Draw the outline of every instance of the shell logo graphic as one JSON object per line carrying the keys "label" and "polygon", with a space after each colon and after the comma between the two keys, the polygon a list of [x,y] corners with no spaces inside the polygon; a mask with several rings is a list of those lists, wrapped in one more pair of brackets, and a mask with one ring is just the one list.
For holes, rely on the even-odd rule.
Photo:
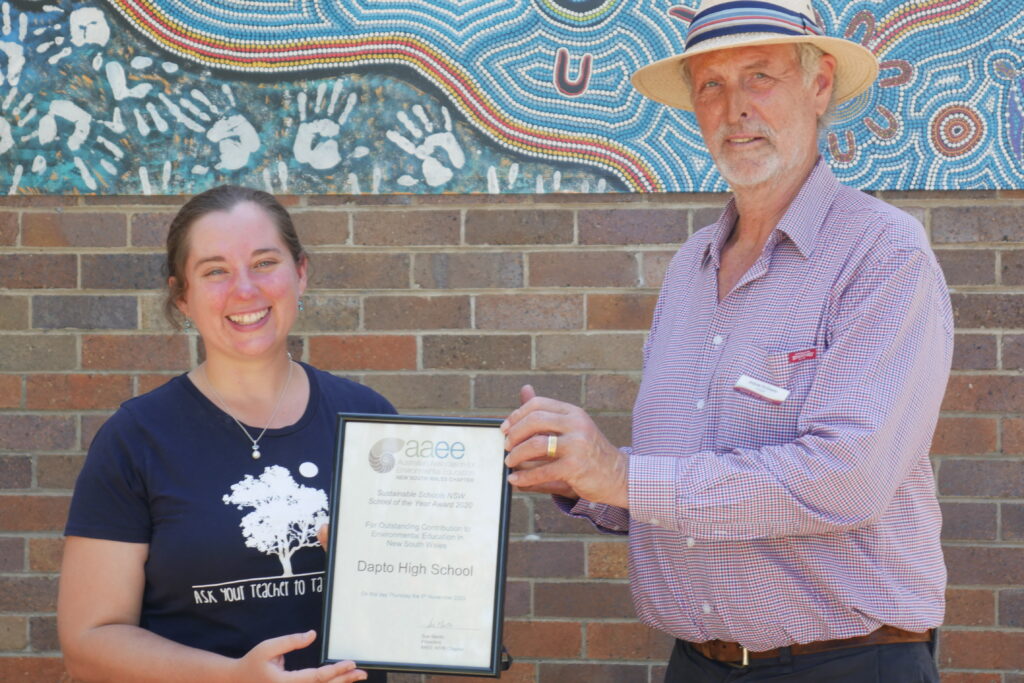
{"label": "shell logo graphic", "polygon": [[405,441],[398,438],[384,438],[375,443],[371,448],[369,452],[369,463],[372,469],[377,472],[383,474],[391,471],[394,467],[396,463],[396,454],[399,450],[404,445]]}

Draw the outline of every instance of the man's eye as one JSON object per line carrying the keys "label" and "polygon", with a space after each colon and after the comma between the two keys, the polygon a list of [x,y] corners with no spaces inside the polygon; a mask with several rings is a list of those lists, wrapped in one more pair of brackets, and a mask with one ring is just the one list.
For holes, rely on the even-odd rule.
{"label": "man's eye", "polygon": [[207,277],[221,275],[227,272],[225,269],[219,268],[214,268],[207,271],[207,272],[203,275]]}
{"label": "man's eye", "polygon": [[262,260],[256,263],[256,268],[259,269],[266,268],[275,265],[277,262],[271,259],[266,260]]}

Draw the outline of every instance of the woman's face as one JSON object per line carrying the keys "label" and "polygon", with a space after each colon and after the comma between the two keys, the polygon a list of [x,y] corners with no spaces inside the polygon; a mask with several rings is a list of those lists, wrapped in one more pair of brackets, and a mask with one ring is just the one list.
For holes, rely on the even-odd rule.
{"label": "woman's face", "polygon": [[184,270],[187,286],[178,306],[182,313],[191,319],[204,340],[207,357],[254,358],[280,353],[285,347],[288,333],[296,320],[298,299],[306,288],[306,262],[296,264],[270,215],[254,203],[242,201],[227,212],[220,211],[207,214],[190,226],[187,239],[188,253]]}

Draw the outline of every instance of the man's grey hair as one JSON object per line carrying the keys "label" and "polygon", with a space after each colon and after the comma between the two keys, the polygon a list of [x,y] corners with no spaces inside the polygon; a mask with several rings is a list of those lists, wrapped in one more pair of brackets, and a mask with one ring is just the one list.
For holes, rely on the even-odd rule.
{"label": "man's grey hair", "polygon": [[[813,78],[817,75],[821,58],[825,53],[822,49],[810,43],[794,43],[793,45],[804,76],[805,85],[810,83]],[[835,87],[833,87],[830,102],[824,113],[818,118],[817,127],[819,138],[823,137],[833,123],[836,109]],[[682,64],[682,78],[692,94],[693,90],[693,78],[690,69],[689,60],[684,60]]]}
{"label": "man's grey hair", "polygon": [[[815,45],[808,43],[796,43],[797,56],[804,74],[805,84],[809,84],[818,72],[821,57],[826,53]],[[836,109],[836,90],[834,83],[827,109],[817,119],[817,131],[820,138],[824,136],[833,123]]]}

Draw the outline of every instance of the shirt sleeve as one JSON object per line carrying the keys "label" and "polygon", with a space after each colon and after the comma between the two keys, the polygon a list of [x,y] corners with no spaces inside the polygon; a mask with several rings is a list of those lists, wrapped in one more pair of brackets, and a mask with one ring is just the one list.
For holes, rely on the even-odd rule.
{"label": "shirt sleeve", "polygon": [[[582,499],[575,500],[559,496],[552,496],[555,505],[563,512],[574,517],[589,520],[599,532],[613,534],[627,534],[630,520],[630,510],[602,503],[596,503]],[[642,355],[643,367],[647,365],[653,339],[665,311],[664,306],[665,296],[659,296],[652,317],[652,324],[643,346]],[[676,253],[669,267],[670,271],[676,264],[685,245]],[[620,450],[630,457],[632,453],[632,447],[621,447]],[[665,281],[670,281],[670,277],[666,276]]]}
{"label": "shirt sleeve", "polygon": [[881,517],[914,466],[926,462],[948,375],[952,352],[952,320],[947,289],[931,255],[921,249],[895,249],[834,295],[828,319],[828,344],[798,418],[795,441],[753,449],[734,449],[724,454],[702,453],[686,458],[658,457],[635,452],[630,459],[630,514],[634,520],[672,527],[691,537],[713,540],[736,540],[826,533],[862,527]]}
{"label": "shirt sleeve", "polygon": [[[552,498],[556,506],[563,512],[571,516],[589,521],[600,532],[611,534],[624,535],[628,533],[630,515],[629,510],[608,504],[594,502],[581,498],[573,499],[555,495]],[[620,449],[629,457],[631,449],[627,447]]]}
{"label": "shirt sleeve", "polygon": [[582,499],[574,500],[554,495],[555,504],[564,512],[574,517],[585,519],[591,522],[597,530],[603,533],[623,535],[628,534],[629,511],[619,507],[601,503],[596,503]]}
{"label": "shirt sleeve", "polygon": [[145,440],[140,435],[128,410],[122,406],[100,429],[93,440],[74,488],[65,535],[129,542],[148,543],[151,537],[151,518],[144,478],[137,465],[137,450],[144,447]]}

